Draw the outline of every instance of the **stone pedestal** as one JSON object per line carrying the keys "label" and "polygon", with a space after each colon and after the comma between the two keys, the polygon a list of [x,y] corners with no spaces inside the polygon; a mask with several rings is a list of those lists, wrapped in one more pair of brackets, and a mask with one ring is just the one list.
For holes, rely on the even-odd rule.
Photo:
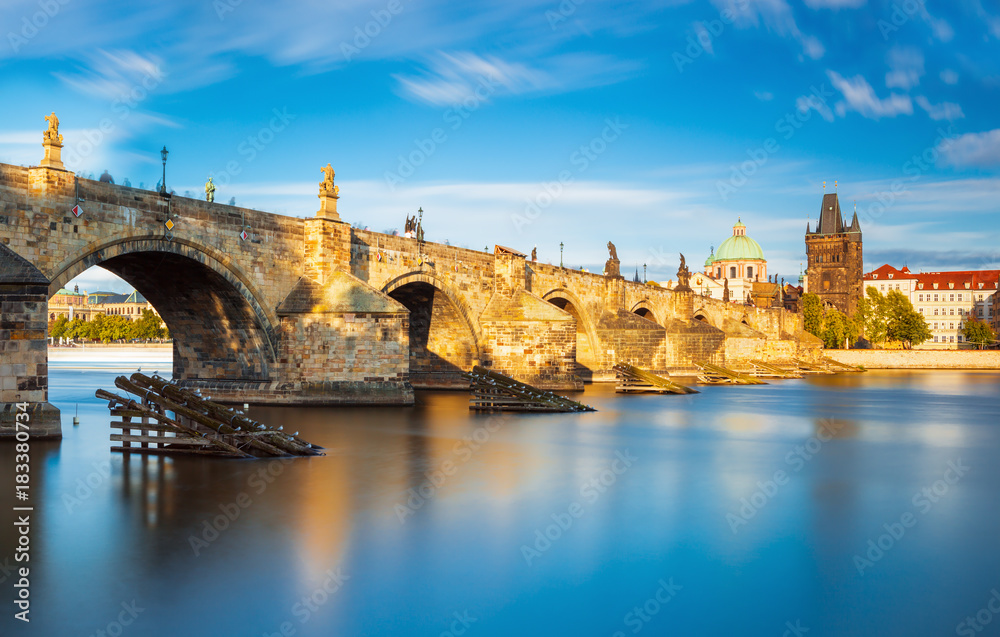
{"label": "stone pedestal", "polygon": [[606,261],[605,268],[605,276],[610,277],[620,277],[620,260],[616,258],[610,258]]}
{"label": "stone pedestal", "polygon": [[63,146],[61,142],[51,139],[46,138],[43,142],[44,156],[39,165],[42,167],[65,170],[65,166],[61,160],[61,150]]}
{"label": "stone pedestal", "polygon": [[319,197],[321,204],[320,210],[316,213],[316,217],[334,221],[341,221],[337,208],[337,203],[339,196],[335,193],[331,193],[327,191],[321,191]]}

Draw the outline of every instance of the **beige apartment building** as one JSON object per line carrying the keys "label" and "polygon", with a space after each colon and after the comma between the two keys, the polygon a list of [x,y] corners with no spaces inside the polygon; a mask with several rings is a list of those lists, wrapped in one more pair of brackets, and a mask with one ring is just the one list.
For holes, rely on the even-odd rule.
{"label": "beige apartment building", "polygon": [[883,294],[895,289],[905,294],[916,310],[924,316],[932,333],[932,339],[919,346],[920,349],[956,349],[965,347],[962,329],[966,321],[974,318],[997,327],[997,306],[999,270],[962,271],[913,273],[906,267],[898,269],[886,264],[864,275],[864,288],[873,287]]}

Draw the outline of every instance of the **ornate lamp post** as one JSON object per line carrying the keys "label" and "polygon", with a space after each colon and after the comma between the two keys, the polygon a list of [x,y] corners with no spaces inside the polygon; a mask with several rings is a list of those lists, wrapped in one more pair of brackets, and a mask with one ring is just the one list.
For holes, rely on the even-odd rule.
{"label": "ornate lamp post", "polygon": [[563,264],[563,255],[564,243],[560,241],[560,268],[564,267]]}
{"label": "ornate lamp post", "polygon": [[643,281],[644,283],[648,282],[647,279],[647,264],[644,263],[644,268]]}
{"label": "ornate lamp post", "polygon": [[164,148],[160,151],[163,167],[163,173],[160,192],[161,195],[165,195],[167,193],[165,181],[165,167],[167,159],[169,152],[164,145]]}

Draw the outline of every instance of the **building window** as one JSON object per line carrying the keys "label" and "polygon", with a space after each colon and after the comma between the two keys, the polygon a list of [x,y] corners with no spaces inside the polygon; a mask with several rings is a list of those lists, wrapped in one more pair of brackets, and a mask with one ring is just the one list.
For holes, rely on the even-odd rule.
{"label": "building window", "polygon": [[938,342],[938,339],[939,337],[935,335],[933,338],[933,342]]}
{"label": "building window", "polygon": [[885,291],[885,285],[883,284],[879,287],[881,287],[881,291]]}
{"label": "building window", "polygon": [[949,338],[949,342],[955,342],[955,336],[950,336]]}
{"label": "building window", "polygon": [[934,294],[934,301],[937,302],[939,300],[938,295],[939,294]]}
{"label": "building window", "polygon": [[955,308],[950,308],[950,315],[954,315],[955,313]]}
{"label": "building window", "polygon": [[949,301],[954,302],[955,300],[955,295],[951,293]]}
{"label": "building window", "polygon": [[958,335],[957,340],[958,344],[959,343],[963,342],[963,339],[962,335]]}
{"label": "building window", "polygon": [[746,273],[747,278],[753,278],[753,267],[751,266],[747,266]]}
{"label": "building window", "polygon": [[957,296],[957,301],[961,302],[963,297],[963,296],[960,292]]}
{"label": "building window", "polygon": [[918,312],[922,315],[924,313],[924,309],[925,308],[921,307],[919,309],[918,307]]}
{"label": "building window", "polygon": [[923,294],[919,294],[918,297],[918,299],[921,303],[924,299],[923,298]]}
{"label": "building window", "polygon": [[934,314],[935,316],[939,314],[939,309],[935,307],[934,310]]}
{"label": "building window", "polygon": [[730,270],[730,278],[736,278],[736,267],[731,265]]}
{"label": "building window", "polygon": [[955,329],[954,324],[955,323],[949,323],[949,329]]}

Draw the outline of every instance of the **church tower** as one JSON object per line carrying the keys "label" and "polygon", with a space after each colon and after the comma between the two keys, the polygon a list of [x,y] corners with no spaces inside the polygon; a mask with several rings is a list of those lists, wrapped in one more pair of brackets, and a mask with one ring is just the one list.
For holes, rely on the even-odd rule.
{"label": "church tower", "polygon": [[831,305],[849,316],[854,314],[863,292],[862,282],[863,270],[862,234],[858,220],[856,210],[849,226],[844,222],[837,194],[824,194],[819,219],[815,231],[811,231],[808,223],[805,238],[808,265],[806,270],[807,282],[807,292],[815,293],[827,304]]}

